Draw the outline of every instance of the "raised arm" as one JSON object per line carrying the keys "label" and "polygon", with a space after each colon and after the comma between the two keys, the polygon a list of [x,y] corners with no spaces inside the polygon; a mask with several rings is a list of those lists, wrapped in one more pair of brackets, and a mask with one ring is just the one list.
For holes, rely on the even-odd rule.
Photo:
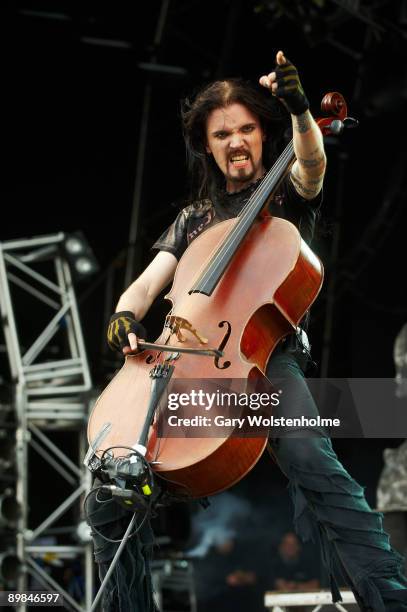
{"label": "raised arm", "polygon": [[283,51],[278,51],[276,58],[276,70],[260,78],[260,84],[268,89],[284,103],[291,115],[293,128],[293,142],[296,159],[291,169],[291,180],[298,194],[307,199],[312,199],[316,197],[321,189],[325,172],[326,162],[322,134],[308,109],[309,105],[296,69],[285,57]]}

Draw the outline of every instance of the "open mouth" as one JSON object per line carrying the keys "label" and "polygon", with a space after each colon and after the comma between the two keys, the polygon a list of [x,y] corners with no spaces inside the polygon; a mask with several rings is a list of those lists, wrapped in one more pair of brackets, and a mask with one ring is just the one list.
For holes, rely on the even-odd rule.
{"label": "open mouth", "polygon": [[246,165],[248,163],[249,159],[249,155],[245,154],[238,154],[240,155],[235,155],[230,157],[230,163],[235,167],[242,167]]}

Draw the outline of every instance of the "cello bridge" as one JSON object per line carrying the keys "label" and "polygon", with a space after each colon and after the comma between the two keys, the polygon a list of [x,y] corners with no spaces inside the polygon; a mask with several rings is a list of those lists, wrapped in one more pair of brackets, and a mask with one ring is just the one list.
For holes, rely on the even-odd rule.
{"label": "cello bridge", "polygon": [[208,344],[208,339],[202,336],[191,324],[188,320],[182,317],[174,315],[169,315],[167,318],[166,324],[176,336],[179,342],[185,342],[186,338],[182,331],[183,330],[190,332],[199,342],[201,344]]}

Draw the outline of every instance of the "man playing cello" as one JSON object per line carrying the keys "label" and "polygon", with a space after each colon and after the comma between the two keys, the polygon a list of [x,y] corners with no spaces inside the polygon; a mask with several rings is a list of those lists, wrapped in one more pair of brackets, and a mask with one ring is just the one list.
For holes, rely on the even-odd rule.
{"label": "man playing cello", "polygon": [[[278,116],[272,104],[256,89],[239,80],[215,81],[201,91],[191,103],[184,104],[183,125],[190,170],[195,191],[193,201],[181,211],[174,222],[153,246],[159,251],[151,263],[120,297],[116,311],[109,323],[108,336],[109,346],[125,355],[138,350],[137,339],[146,337],[140,322],[162,290],[172,281],[179,260],[191,241],[215,223],[238,215],[275,158],[273,128],[278,122]],[[316,428],[312,431],[298,429],[281,437],[269,437],[278,464],[290,480],[290,490],[295,509],[295,525],[297,533],[304,539],[312,537],[320,543],[330,577],[333,596],[338,601],[339,595],[334,576],[337,567],[348,581],[362,610],[378,612],[407,610],[407,581],[401,573],[402,558],[392,550],[387,534],[383,531],[381,515],[371,510],[365,499],[363,490],[345,470],[337,458],[325,433]],[[271,215],[289,220],[296,226],[307,244],[311,243],[321,198],[321,192],[326,164],[322,134],[309,111],[309,105],[295,67],[280,50],[276,56],[276,69],[258,81],[284,104],[291,115],[295,161],[270,202],[269,209]],[[278,378],[291,381],[290,401],[285,403],[289,416],[316,416],[318,411],[306,384],[303,371],[309,349],[305,333],[291,335],[281,341],[270,357],[266,372],[269,379]]]}

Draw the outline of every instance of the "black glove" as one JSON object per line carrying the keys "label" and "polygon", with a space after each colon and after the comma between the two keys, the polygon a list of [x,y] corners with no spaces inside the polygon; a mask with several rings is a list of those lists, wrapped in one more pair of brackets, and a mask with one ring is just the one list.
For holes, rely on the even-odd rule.
{"label": "black glove", "polygon": [[136,321],[134,314],[130,311],[123,311],[114,314],[110,319],[107,332],[107,339],[109,347],[113,350],[117,350],[122,354],[122,350],[125,346],[129,346],[128,333],[134,333],[139,338],[145,339],[147,334],[146,330],[142,324]]}
{"label": "black glove", "polygon": [[296,67],[288,60],[282,65],[277,65],[275,69],[277,88],[273,93],[274,95],[283,100],[289,112],[294,115],[300,115],[309,109],[309,103],[302,87]]}

